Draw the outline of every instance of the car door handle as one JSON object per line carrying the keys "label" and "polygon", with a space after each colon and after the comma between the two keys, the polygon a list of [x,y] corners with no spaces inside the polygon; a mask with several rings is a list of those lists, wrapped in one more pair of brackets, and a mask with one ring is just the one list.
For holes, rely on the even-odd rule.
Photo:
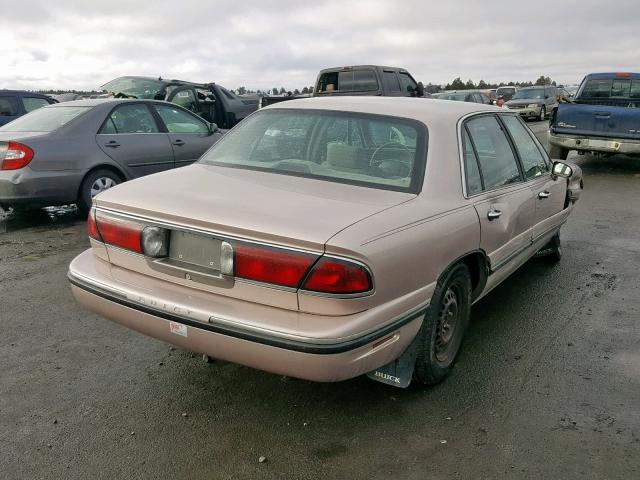
{"label": "car door handle", "polygon": [[110,141],[105,144],[105,147],[114,148],[116,148],[120,146],[120,144],[115,141]]}
{"label": "car door handle", "polygon": [[538,198],[541,199],[545,199],[549,197],[550,197],[551,193],[547,191],[541,191],[540,193],[539,191]]}
{"label": "car door handle", "polygon": [[172,145],[179,146],[181,146],[185,144],[185,142],[179,139],[177,140],[173,142],[172,141]]}
{"label": "car door handle", "polygon": [[492,210],[488,212],[487,217],[487,218],[491,221],[498,218],[502,215],[502,211],[498,210]]}

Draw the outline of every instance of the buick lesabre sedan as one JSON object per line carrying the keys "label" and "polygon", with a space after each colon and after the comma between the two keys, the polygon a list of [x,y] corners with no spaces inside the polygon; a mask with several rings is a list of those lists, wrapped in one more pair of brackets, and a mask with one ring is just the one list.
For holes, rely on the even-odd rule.
{"label": "buick lesabre sedan", "polygon": [[561,253],[559,233],[582,189],[579,167],[551,160],[518,115],[492,106],[435,100],[426,102],[408,98],[342,97],[290,101],[260,110],[228,133],[194,165],[121,184],[96,196],[87,222],[91,248],[74,259],[68,270],[73,292],[79,303],[104,317],[145,334],[209,356],[280,374],[318,381],[338,381],[364,375],[403,388],[413,379],[427,385],[441,381],[452,369],[470,317],[471,306],[541,249],[557,260]]}

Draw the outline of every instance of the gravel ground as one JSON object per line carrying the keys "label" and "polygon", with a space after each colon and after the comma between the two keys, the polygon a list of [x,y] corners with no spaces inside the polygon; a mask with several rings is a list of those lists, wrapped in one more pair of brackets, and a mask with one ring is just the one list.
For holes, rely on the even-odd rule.
{"label": "gravel ground", "polygon": [[[394,389],[362,378],[336,384],[319,384],[275,376],[224,362],[204,363],[199,357],[117,326],[79,308],[72,298],[65,276],[69,261],[87,246],[84,222],[77,220],[71,208],[0,220],[0,276],[0,365],[0,478],[13,479],[241,479],[391,478],[638,479],[640,455],[640,160],[621,157],[609,159],[571,156],[583,169],[586,178],[584,195],[562,232],[566,257],[555,267],[533,259],[473,308],[470,328],[459,361],[450,379],[435,388]],[[535,123],[530,125],[543,138],[545,124]]]}

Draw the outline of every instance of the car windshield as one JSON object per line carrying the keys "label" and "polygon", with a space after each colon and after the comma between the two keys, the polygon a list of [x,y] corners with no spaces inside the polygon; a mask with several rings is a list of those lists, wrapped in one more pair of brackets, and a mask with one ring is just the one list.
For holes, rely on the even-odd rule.
{"label": "car windshield", "polygon": [[416,192],[421,184],[426,144],[426,127],[413,120],[367,114],[315,110],[273,109],[258,112],[245,120],[228,133],[201,158],[200,163],[221,166],[266,171],[273,173],[298,176],[391,190]]}
{"label": "car windshield", "polygon": [[162,89],[164,85],[163,82],[150,79],[130,77],[121,77],[107,83],[101,87],[104,91],[115,94],[120,93],[140,99],[155,99]]}
{"label": "car windshield", "polygon": [[513,100],[524,99],[543,99],[545,96],[545,92],[543,88],[538,89],[525,89],[517,91],[512,98]]}
{"label": "car windshield", "polygon": [[35,110],[19,118],[0,128],[0,132],[51,132],[59,128],[80,115],[89,111],[93,107],[85,106],[57,106],[53,107],[46,107]]}

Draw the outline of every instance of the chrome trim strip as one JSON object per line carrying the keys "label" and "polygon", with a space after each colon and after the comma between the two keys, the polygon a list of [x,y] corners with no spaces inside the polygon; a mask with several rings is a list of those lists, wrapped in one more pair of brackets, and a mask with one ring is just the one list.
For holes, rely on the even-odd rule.
{"label": "chrome trim strip", "polygon": [[288,336],[271,331],[248,326],[226,321],[222,324],[222,319],[213,315],[208,320],[216,323],[208,323],[165,310],[161,310],[148,305],[132,301],[126,293],[73,272],[69,271],[67,275],[69,281],[74,286],[104,299],[141,312],[166,320],[178,322],[192,327],[228,336],[284,349],[313,354],[332,354],[346,352],[367,345],[417,319],[425,313],[430,303],[422,304],[394,318],[385,324],[353,336],[336,339],[310,339],[302,337]]}

